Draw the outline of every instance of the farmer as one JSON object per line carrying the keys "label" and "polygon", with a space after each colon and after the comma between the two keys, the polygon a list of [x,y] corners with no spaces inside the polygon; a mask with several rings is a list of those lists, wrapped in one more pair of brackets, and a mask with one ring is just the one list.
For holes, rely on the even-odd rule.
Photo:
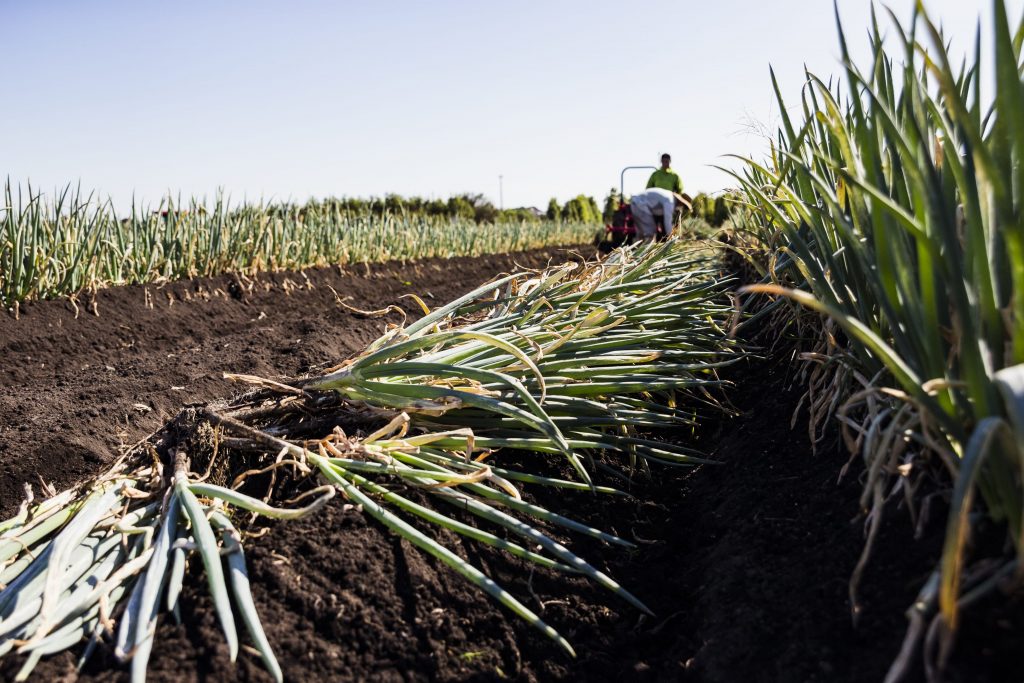
{"label": "farmer", "polygon": [[673,215],[676,208],[685,207],[689,208],[689,202],[681,194],[660,188],[651,188],[632,197],[630,204],[631,211],[637,232],[637,238],[642,241],[653,241],[657,235],[656,218],[660,218],[664,229],[664,235],[666,239],[672,234]]}
{"label": "farmer", "polygon": [[661,155],[661,168],[652,173],[646,186],[647,189],[655,188],[659,188],[679,194],[683,194],[683,187],[680,176],[674,170],[670,168],[671,160],[671,156],[666,153]]}

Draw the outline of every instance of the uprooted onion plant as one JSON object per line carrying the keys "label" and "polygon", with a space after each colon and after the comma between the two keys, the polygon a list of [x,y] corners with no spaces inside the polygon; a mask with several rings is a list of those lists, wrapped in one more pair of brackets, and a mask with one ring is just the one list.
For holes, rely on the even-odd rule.
{"label": "uprooted onion plant", "polygon": [[725,335],[732,312],[708,261],[695,257],[677,242],[620,252],[601,263],[567,265],[499,278],[409,325],[393,325],[363,353],[320,376],[285,382],[235,376],[255,386],[231,402],[186,410],[156,435],[132,448],[108,473],[35,505],[28,497],[16,516],[0,526],[0,655],[13,650],[26,656],[21,675],[26,676],[41,657],[86,642],[83,661],[99,641],[112,641],[117,656],[131,660],[133,679],[142,680],[161,612],[176,613],[188,562],[198,556],[232,659],[239,650],[238,621],[276,679],[283,678],[249,591],[242,541],[247,516],[287,519],[311,513],[339,494],[375,520],[448,566],[572,653],[571,645],[528,606],[428,532],[439,527],[550,570],[587,577],[643,612],[651,611],[640,600],[572,550],[564,539],[579,534],[627,549],[631,542],[530,501],[528,487],[555,487],[580,496],[626,494],[595,482],[595,472],[624,481],[653,465],[688,466],[703,460],[686,446],[643,437],[648,429],[692,429],[703,414],[723,410],[716,399],[717,369],[741,357]]}

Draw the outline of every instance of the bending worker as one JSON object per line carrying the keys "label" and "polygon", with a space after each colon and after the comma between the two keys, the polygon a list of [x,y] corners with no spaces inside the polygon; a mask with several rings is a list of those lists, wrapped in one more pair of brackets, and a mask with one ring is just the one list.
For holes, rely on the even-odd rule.
{"label": "bending worker", "polygon": [[637,231],[637,237],[642,241],[652,241],[657,235],[656,218],[660,218],[664,227],[664,233],[666,238],[671,235],[673,227],[673,215],[676,208],[681,207],[689,207],[689,202],[680,194],[660,188],[652,188],[633,196],[630,202],[631,212]]}
{"label": "bending worker", "polygon": [[683,194],[683,186],[679,174],[670,168],[671,160],[671,156],[666,153],[661,155],[661,168],[652,173],[646,186],[647,189],[655,188],[659,188],[680,194]]}

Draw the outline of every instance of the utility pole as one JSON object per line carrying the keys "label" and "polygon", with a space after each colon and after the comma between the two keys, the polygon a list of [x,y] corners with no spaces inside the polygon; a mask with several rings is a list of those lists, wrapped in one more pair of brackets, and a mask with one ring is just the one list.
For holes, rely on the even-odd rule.
{"label": "utility pole", "polygon": [[502,210],[504,209],[503,202],[503,175],[499,175],[499,209]]}

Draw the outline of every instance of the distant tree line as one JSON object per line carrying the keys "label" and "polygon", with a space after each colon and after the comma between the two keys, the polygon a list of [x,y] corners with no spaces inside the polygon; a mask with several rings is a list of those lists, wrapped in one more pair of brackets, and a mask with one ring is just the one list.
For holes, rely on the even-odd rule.
{"label": "distant tree line", "polygon": [[702,219],[713,227],[721,227],[738,206],[739,196],[731,191],[717,196],[700,193],[694,197],[692,215]]}
{"label": "distant tree line", "polygon": [[303,204],[281,204],[271,207],[271,211],[285,213],[298,212],[300,217],[312,212],[321,213],[334,211],[348,214],[381,216],[385,214],[407,216],[447,217],[453,219],[468,219],[481,223],[539,221],[547,219],[579,222],[600,223],[601,217],[594,199],[580,195],[570,200],[563,207],[553,200],[557,209],[553,212],[550,206],[546,213],[534,207],[498,208],[482,194],[463,193],[444,199],[427,199],[416,196],[406,197],[396,194],[368,198],[348,197],[320,199],[312,199]]}
{"label": "distant tree line", "polygon": [[560,205],[556,198],[550,199],[545,216],[550,220],[558,220],[570,222],[589,223],[599,224],[602,219],[602,214],[593,198],[581,194],[567,201],[564,205]]}
{"label": "distant tree line", "polygon": [[[480,193],[463,193],[444,199],[427,199],[415,196],[406,197],[396,194],[365,198],[351,197],[312,199],[304,204],[280,204],[270,208],[271,213],[297,213],[302,216],[309,212],[326,212],[335,211],[359,215],[393,215],[443,217],[474,220],[479,223],[512,222],[552,220],[557,221],[598,224],[610,222],[621,201],[618,189],[612,188],[606,196],[602,207],[591,197],[581,194],[561,204],[556,198],[551,198],[545,211],[530,207],[500,209]],[[720,226],[728,219],[738,197],[730,193],[713,196],[699,192],[694,198],[692,216],[702,219],[714,228]]]}

